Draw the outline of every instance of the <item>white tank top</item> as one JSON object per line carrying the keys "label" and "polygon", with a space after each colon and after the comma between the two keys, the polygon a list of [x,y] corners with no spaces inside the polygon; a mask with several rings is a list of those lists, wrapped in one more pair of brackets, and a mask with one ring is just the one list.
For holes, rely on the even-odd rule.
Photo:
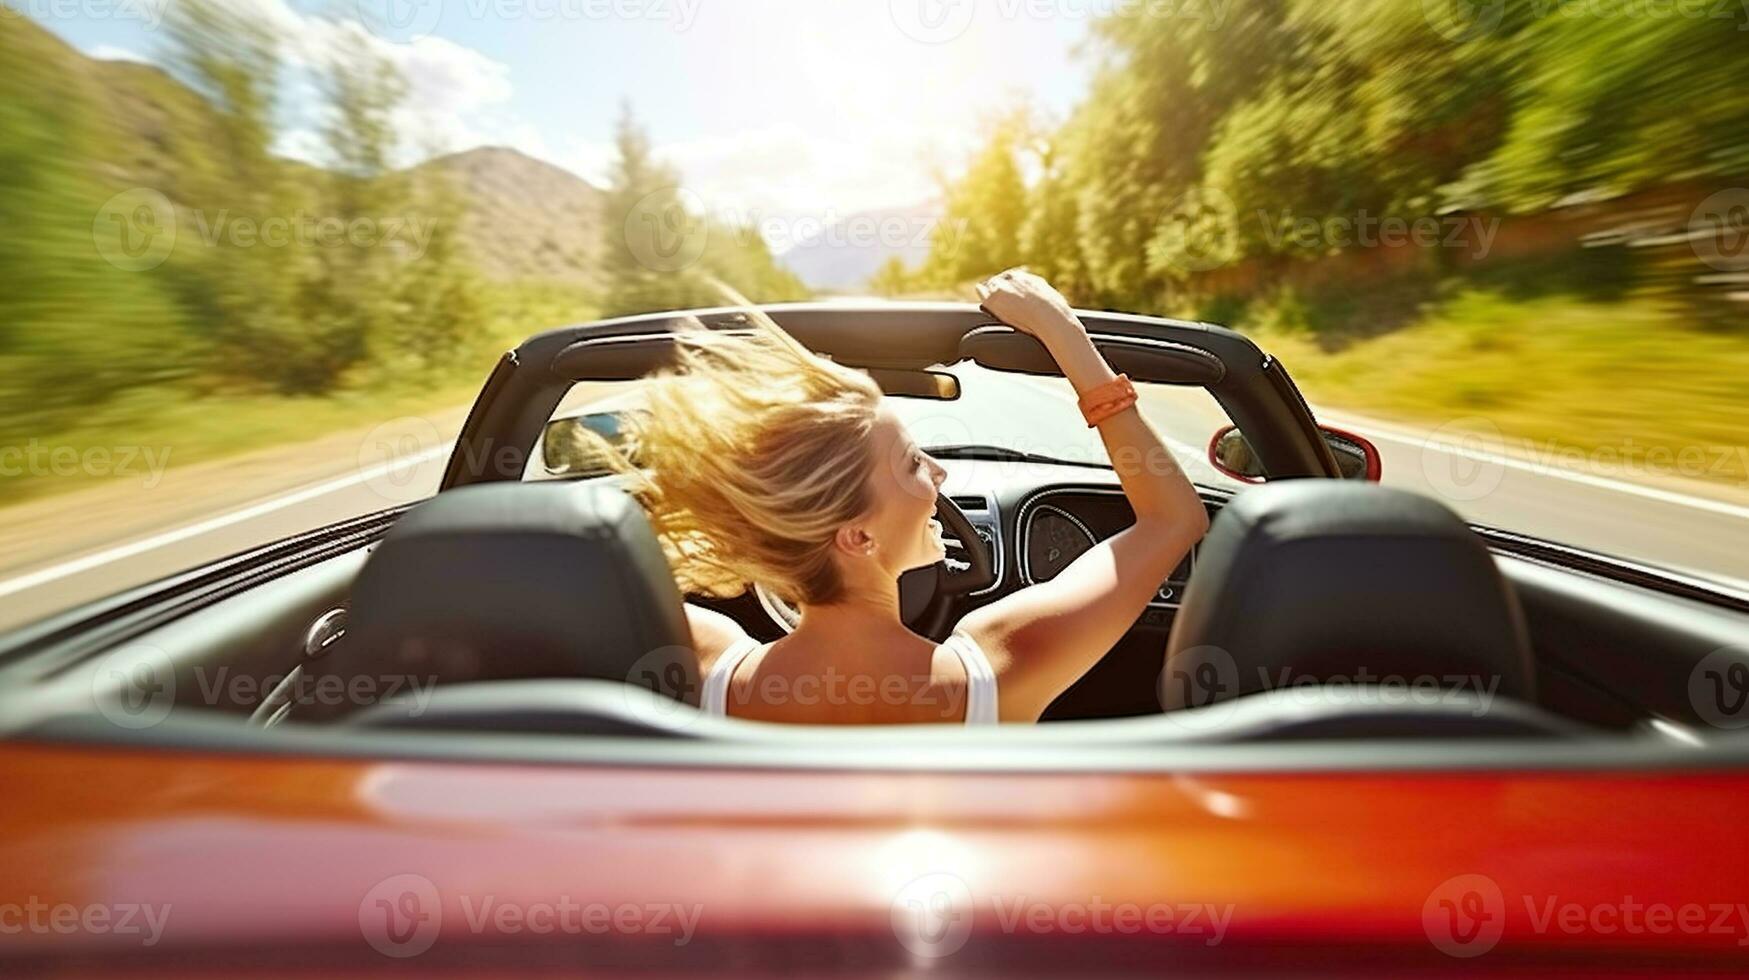
{"label": "white tank top", "polygon": [[[956,632],[940,645],[954,652],[961,662],[968,680],[965,724],[970,725],[995,724],[999,721],[997,679],[987,656],[968,634]],[[728,696],[732,678],[746,658],[764,646],[751,637],[726,649],[705,676],[701,706],[708,714],[727,717]]]}

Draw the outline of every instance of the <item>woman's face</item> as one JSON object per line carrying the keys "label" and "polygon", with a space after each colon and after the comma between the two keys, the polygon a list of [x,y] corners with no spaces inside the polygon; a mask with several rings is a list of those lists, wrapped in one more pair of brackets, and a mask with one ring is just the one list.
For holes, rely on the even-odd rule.
{"label": "woman's face", "polygon": [[877,459],[871,477],[872,509],[863,524],[875,547],[874,557],[895,574],[941,561],[946,556],[939,523],[934,519],[937,497],[947,471],[920,449],[890,408],[881,406],[871,436]]}

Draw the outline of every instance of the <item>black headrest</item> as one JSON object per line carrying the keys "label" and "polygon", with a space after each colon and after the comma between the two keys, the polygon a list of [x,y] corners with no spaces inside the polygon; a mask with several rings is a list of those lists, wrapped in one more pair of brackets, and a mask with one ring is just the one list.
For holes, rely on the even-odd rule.
{"label": "black headrest", "polygon": [[1492,688],[1489,693],[1529,700],[1533,694],[1532,662],[1521,609],[1481,539],[1458,517],[1430,498],[1370,484],[1308,479],[1264,485],[1241,492],[1225,507],[1200,548],[1194,573],[1170,637],[1162,700],[1168,711],[1296,683],[1391,683]]}
{"label": "black headrest", "polygon": [[[348,636],[320,664],[329,673],[366,680],[360,685],[385,697],[422,685],[541,678],[581,678],[630,682],[683,699],[696,698],[698,667],[680,595],[659,544],[640,506],[622,491],[604,484],[499,483],[460,488],[443,493],[401,516],[366,563],[352,589]],[[398,677],[406,682],[400,692],[384,690]]]}

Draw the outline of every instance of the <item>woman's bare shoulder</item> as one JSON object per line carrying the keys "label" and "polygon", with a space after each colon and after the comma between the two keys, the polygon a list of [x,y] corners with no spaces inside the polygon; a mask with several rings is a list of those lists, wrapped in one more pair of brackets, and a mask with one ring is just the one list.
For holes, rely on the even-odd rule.
{"label": "woman's bare shoulder", "polygon": [[692,634],[694,648],[699,657],[701,670],[707,673],[718,657],[731,647],[748,639],[748,635],[736,621],[727,615],[686,602],[684,608]]}

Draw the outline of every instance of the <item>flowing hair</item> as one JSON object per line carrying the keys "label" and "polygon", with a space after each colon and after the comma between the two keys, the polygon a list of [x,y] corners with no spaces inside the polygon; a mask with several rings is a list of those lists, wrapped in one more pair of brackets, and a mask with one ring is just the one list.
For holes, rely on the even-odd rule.
{"label": "flowing hair", "polygon": [[731,331],[709,330],[694,320],[676,333],[676,364],[649,376],[640,388],[648,411],[628,418],[625,443],[608,453],[609,466],[627,478],[627,488],[646,510],[683,592],[727,598],[742,594],[755,581],[794,603],[826,604],[842,596],[843,582],[831,555],[837,530],[866,513],[872,503],[867,482],[875,462],[870,437],[883,393],[869,376],[813,353],[728,287],[716,284],[745,310],[751,326]]}

